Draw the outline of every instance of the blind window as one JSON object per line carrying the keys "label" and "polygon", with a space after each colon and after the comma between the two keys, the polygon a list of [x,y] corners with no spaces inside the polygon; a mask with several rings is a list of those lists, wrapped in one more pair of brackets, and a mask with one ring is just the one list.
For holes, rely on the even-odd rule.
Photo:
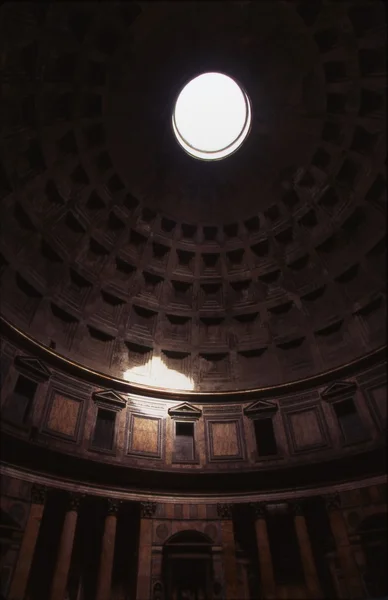
{"label": "blind window", "polygon": [[93,446],[102,449],[110,450],[113,448],[116,414],[114,411],[99,408],[94,432],[93,441]]}
{"label": "blind window", "polygon": [[348,399],[335,403],[334,408],[342,433],[346,442],[355,442],[360,441],[365,438],[365,430],[363,424],[352,399],[348,398]]}
{"label": "blind window", "polygon": [[275,437],[272,418],[264,418],[260,419],[255,419],[254,424],[255,434],[258,456],[267,456],[276,455],[278,451]]}
{"label": "blind window", "polygon": [[194,460],[194,423],[180,422],[176,422],[175,449],[175,460]]}
{"label": "blind window", "polygon": [[10,421],[20,424],[23,424],[27,422],[33,400],[34,399],[37,387],[37,383],[22,375],[19,375],[13,392],[7,404],[6,415]]}

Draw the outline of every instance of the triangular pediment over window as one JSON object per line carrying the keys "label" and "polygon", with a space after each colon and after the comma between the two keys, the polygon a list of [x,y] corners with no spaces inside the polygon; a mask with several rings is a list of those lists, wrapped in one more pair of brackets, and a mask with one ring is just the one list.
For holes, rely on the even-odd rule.
{"label": "triangular pediment over window", "polygon": [[112,390],[106,390],[102,391],[93,393],[93,399],[95,403],[102,407],[107,409],[119,411],[126,407],[127,403],[123,397]]}
{"label": "triangular pediment over window", "polygon": [[270,417],[274,415],[278,409],[278,405],[274,402],[263,400],[259,400],[247,406],[244,410],[244,414],[250,418],[265,416],[269,416]]}
{"label": "triangular pediment over window", "polygon": [[30,376],[39,381],[46,381],[51,377],[51,373],[44,363],[38,359],[33,357],[21,356],[16,356],[14,363],[17,370],[23,373],[27,376]]}
{"label": "triangular pediment over window", "polygon": [[334,382],[328,386],[321,394],[322,399],[326,401],[330,401],[339,397],[353,395],[355,391],[357,386],[354,382]]}
{"label": "triangular pediment over window", "polygon": [[168,409],[168,414],[173,417],[184,418],[199,419],[202,415],[202,410],[199,409],[187,403],[183,403]]}

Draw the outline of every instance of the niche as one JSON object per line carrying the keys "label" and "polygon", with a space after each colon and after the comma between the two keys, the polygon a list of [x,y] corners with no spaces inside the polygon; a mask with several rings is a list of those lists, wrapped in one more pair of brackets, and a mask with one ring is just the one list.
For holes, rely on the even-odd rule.
{"label": "niche", "polygon": [[174,462],[178,462],[193,461],[195,457],[194,446],[194,422],[179,422],[178,420],[175,424],[174,455]]}
{"label": "niche", "polygon": [[258,457],[263,457],[276,455],[278,452],[274,430],[272,417],[266,417],[253,420],[254,426],[255,438]]}
{"label": "niche", "polygon": [[30,414],[32,405],[36,392],[38,383],[28,378],[23,375],[19,375],[13,392],[8,400],[5,409],[5,418],[16,425],[26,425]]}
{"label": "niche", "polygon": [[343,439],[345,443],[355,443],[364,440],[366,432],[364,426],[355,406],[354,402],[352,398],[348,398],[334,403],[333,408],[339,424],[342,433]]}
{"label": "niche", "polygon": [[93,435],[92,446],[99,449],[106,450],[112,450],[114,441],[116,417],[117,412],[98,407],[96,421]]}

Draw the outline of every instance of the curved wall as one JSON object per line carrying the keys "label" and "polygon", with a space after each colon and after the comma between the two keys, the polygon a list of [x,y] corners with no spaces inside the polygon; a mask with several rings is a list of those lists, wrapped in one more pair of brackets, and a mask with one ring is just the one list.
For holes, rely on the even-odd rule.
{"label": "curved wall", "polygon": [[[76,367],[47,352],[44,358],[26,348],[26,338],[11,336],[2,344],[2,461],[10,466],[64,480],[137,492],[152,489],[154,493],[202,494],[206,496],[223,493],[241,495],[329,485],[382,474],[386,468],[384,456],[386,405],[386,375],[383,353],[370,356],[368,362],[350,365],[353,374],[335,373],[327,374],[328,381],[313,380],[305,382],[305,389],[279,387],[232,395],[213,396],[193,394],[150,394],[143,390],[123,387],[123,383],[112,380],[110,385],[102,385],[96,374],[79,370],[76,377]],[[21,376],[37,385],[31,401],[23,404],[23,391],[17,383]],[[113,437],[110,449],[100,428],[108,427]]]}

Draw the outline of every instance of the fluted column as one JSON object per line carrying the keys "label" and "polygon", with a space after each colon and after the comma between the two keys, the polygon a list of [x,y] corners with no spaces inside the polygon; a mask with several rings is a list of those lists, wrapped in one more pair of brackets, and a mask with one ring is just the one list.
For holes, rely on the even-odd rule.
{"label": "fluted column", "polygon": [[253,507],[255,515],[255,525],[260,571],[261,584],[263,597],[267,599],[275,598],[276,594],[276,584],[275,580],[267,527],[265,505],[262,503],[253,503]]}
{"label": "fluted column", "polygon": [[152,533],[152,519],[156,511],[156,503],[152,502],[140,502],[140,530],[139,543],[138,562],[137,583],[136,600],[149,600],[150,596],[151,576]]}
{"label": "fluted column", "polygon": [[114,557],[115,541],[117,522],[117,515],[120,501],[112,499],[108,499],[107,504],[107,513],[105,519],[104,530],[102,542],[101,553],[98,577],[96,600],[110,600],[111,594],[111,582]]}
{"label": "fluted column", "polygon": [[294,521],[300,552],[304,572],[305,582],[310,598],[317,599],[323,597],[315,562],[306,520],[303,514],[303,504],[297,501],[290,503],[290,507],[294,515]]}
{"label": "fluted column", "polygon": [[19,553],[10,588],[9,596],[9,600],[22,600],[24,599],[31,567],[44,510],[44,505],[46,497],[46,487],[38,485],[33,485],[31,496],[31,504],[29,516],[24,533]]}
{"label": "fluted column", "polygon": [[357,565],[349,539],[346,524],[340,506],[340,498],[338,494],[330,494],[325,497],[327,511],[329,517],[331,530],[335,541],[337,554],[341,568],[347,587],[347,599],[358,599],[364,597],[364,588],[360,572]]}
{"label": "fluted column", "polygon": [[233,527],[232,512],[232,504],[217,504],[217,510],[218,516],[221,520],[222,542],[223,552],[224,572],[226,592],[226,598],[229,600],[235,600],[241,597],[238,588],[238,580],[236,552]]}
{"label": "fluted column", "polygon": [[63,600],[65,596],[66,591],[75,534],[79,507],[82,496],[79,494],[71,493],[68,498],[68,504],[64,520],[59,547],[55,570],[51,587],[50,600]]}

